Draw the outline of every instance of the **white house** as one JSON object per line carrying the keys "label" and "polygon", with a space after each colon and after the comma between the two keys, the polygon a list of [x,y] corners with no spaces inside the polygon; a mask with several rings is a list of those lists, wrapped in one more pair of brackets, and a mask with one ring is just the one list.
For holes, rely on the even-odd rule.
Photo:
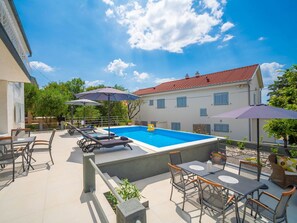
{"label": "white house", "polygon": [[[152,123],[159,127],[185,131],[204,133],[221,136],[229,136],[230,138],[240,140],[244,138],[250,141],[256,141],[256,124],[255,120],[241,119],[242,120],[232,119],[215,119],[209,117],[222,113],[246,106],[261,103],[261,90],[263,87],[263,81],[259,64],[228,70],[202,75],[198,73],[192,77],[187,76],[183,79],[163,83],[154,87],[139,90],[133,93],[140,96],[144,102],[141,108],[140,112],[135,120],[143,124]],[[269,138],[262,132],[260,133],[266,142]]]}
{"label": "white house", "polygon": [[31,50],[18,15],[13,0],[1,0],[0,3],[0,134],[10,134],[10,129],[24,126],[24,82],[30,82],[30,75],[28,71],[28,56],[31,56]]}

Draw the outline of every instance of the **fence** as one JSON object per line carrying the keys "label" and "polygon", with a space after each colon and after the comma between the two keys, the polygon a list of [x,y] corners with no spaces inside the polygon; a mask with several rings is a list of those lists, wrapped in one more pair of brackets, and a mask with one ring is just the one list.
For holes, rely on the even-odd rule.
{"label": "fence", "polygon": [[[108,187],[113,195],[115,196],[119,203],[116,207],[116,215],[117,223],[146,223],[146,210],[142,204],[135,198],[125,201],[122,198],[106,178],[94,162],[95,158],[94,153],[90,153],[86,154],[83,154],[83,189],[85,193],[95,192],[96,188],[95,174],[98,173],[99,175]],[[100,207],[98,215],[101,216],[101,221],[108,223],[108,219],[102,208]],[[99,204],[98,206],[102,207]]]}
{"label": "fence", "polygon": [[[31,118],[29,123],[28,118],[26,118],[26,127],[30,128],[30,129],[39,131],[44,130],[55,129],[53,128],[60,129],[64,129],[64,121],[70,122],[71,123],[72,122],[75,126],[79,127],[82,125],[82,121],[83,121],[85,125],[101,126],[108,126],[108,117],[106,116],[102,116],[97,118],[86,117],[85,119],[82,117],[76,117],[71,121],[71,117],[67,117],[63,118],[61,122],[58,122],[57,118],[53,117],[36,117],[33,119]],[[126,124],[126,120],[124,118],[117,116],[110,116],[110,125],[113,126],[123,125]]]}

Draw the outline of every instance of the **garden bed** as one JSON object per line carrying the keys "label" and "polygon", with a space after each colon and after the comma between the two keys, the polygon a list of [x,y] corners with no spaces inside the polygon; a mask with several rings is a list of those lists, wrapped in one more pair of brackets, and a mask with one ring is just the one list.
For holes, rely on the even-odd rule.
{"label": "garden bed", "polygon": [[[249,148],[239,149],[238,147],[234,146],[226,146],[226,148],[227,162],[230,163],[237,165],[239,165],[240,160],[247,160],[251,158],[256,158],[257,156],[257,151],[254,149],[247,149]],[[270,152],[262,151],[260,151],[260,158],[263,165],[262,170],[263,173],[271,174],[271,170],[270,165],[268,159]]]}

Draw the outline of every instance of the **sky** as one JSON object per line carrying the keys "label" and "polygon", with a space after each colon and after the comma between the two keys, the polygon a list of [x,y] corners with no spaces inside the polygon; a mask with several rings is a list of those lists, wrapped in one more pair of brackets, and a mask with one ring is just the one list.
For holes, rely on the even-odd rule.
{"label": "sky", "polygon": [[141,88],[151,87],[166,81],[184,78],[186,74],[193,76],[198,71],[201,75],[255,64],[260,64],[265,87],[262,92],[264,102],[266,101],[267,86],[272,83],[282,71],[296,63],[297,53],[297,1],[293,0],[195,0],[141,0],[137,1],[111,0],[32,0],[28,1],[14,0],[32,50],[32,57],[29,58],[32,76],[36,77],[40,88],[53,81],[63,82],[76,78],[81,78],[89,86],[103,84],[107,86],[121,85],[131,92]]}

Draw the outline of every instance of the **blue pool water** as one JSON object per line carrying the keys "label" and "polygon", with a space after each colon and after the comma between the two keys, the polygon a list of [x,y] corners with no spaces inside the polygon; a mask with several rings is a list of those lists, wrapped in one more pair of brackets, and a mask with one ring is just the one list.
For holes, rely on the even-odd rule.
{"label": "blue pool water", "polygon": [[199,134],[182,132],[170,130],[160,129],[155,129],[155,130],[151,132],[147,131],[147,127],[145,126],[133,126],[131,127],[110,128],[112,129],[110,130],[116,134],[116,135],[121,136],[125,136],[132,139],[151,145],[159,148],[184,143],[202,140],[206,139],[215,138],[212,136]]}

